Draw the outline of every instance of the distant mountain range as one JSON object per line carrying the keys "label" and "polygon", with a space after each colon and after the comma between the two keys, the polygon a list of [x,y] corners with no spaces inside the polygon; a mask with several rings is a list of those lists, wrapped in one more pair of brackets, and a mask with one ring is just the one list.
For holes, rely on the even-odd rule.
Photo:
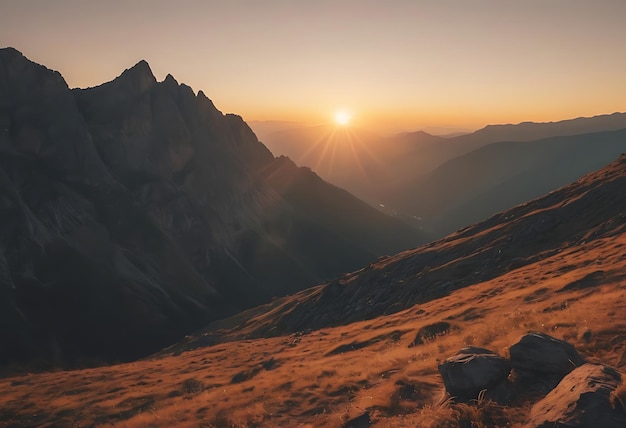
{"label": "distant mountain range", "polygon": [[535,141],[493,143],[447,161],[429,174],[393,191],[391,205],[406,212],[418,215],[439,235],[445,235],[463,227],[485,219],[494,214],[543,195],[575,180],[587,173],[599,169],[626,151],[626,129],[615,131],[598,132],[564,137],[553,137]]}
{"label": "distant mountain range", "polygon": [[473,133],[457,137],[455,140],[467,145],[469,149],[491,143],[503,141],[530,141],[559,136],[567,136],[590,133],[622,129],[626,129],[626,113],[615,113],[590,117],[583,117],[561,121],[540,123],[532,122],[526,122],[515,124],[489,125]]}
{"label": "distant mountain range", "polygon": [[38,358],[60,364],[72,364],[87,357],[106,361],[135,358],[159,349],[207,322],[268,300],[273,296],[295,292],[375,259],[426,242],[426,236],[383,214],[285,158],[275,158],[238,115],[223,115],[201,91],[196,93],[169,75],[159,83],[144,60],[111,81],[95,88],[70,90],[60,74],[34,63],[12,48],[0,49],[0,207],[0,363]]}
{"label": "distant mountain range", "polygon": [[438,237],[482,219],[566,184],[608,163],[626,149],[626,140],[621,130],[626,129],[626,112],[547,123],[523,123],[515,125],[491,125],[472,133],[449,138],[434,136],[424,132],[404,133],[387,139],[356,129],[338,129],[331,126],[286,129],[266,136],[265,143],[273,152],[290,155],[298,164],[309,166],[323,178],[348,190],[372,205],[406,220]]}
{"label": "distant mountain range", "polygon": [[[438,152],[433,151],[444,138],[435,136],[422,132],[398,135],[392,138],[381,138],[378,134],[358,128],[326,125],[287,128],[270,134],[264,142],[274,153],[289,156],[296,164],[310,167],[324,179],[340,187],[347,189],[358,197],[376,206],[385,200],[388,192],[425,173],[427,169],[434,168],[433,159],[439,157],[441,164],[454,155],[447,155],[445,150]],[[427,152],[431,155],[430,159],[421,154]]]}

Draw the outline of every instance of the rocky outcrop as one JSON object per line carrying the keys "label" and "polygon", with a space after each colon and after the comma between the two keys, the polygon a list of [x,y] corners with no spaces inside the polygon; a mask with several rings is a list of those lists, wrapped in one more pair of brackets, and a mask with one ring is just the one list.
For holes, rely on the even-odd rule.
{"label": "rocky outcrop", "polygon": [[532,371],[537,373],[554,374],[564,376],[579,366],[584,362],[582,358],[571,344],[561,340],[556,339],[544,333],[532,333],[526,335],[517,343],[510,348],[510,358],[512,367],[518,370]]}
{"label": "rocky outcrop", "polygon": [[614,398],[617,391],[624,386],[622,375],[614,369],[606,366],[594,364],[584,364],[571,372],[544,398],[535,404],[532,408],[527,426],[540,428],[561,427],[590,427],[616,428],[626,426],[626,413],[622,403]]}
{"label": "rocky outcrop", "polygon": [[494,395],[494,390],[498,392],[503,389],[511,368],[508,361],[491,351],[486,349],[474,347],[464,347],[455,355],[445,360],[438,368],[443,380],[446,390],[451,396],[463,401],[476,400],[481,396],[490,397]]}
{"label": "rocky outcrop", "polygon": [[112,81],[93,88],[70,90],[60,74],[33,63],[14,49],[0,49],[0,344],[0,363],[36,358],[68,365],[85,358],[101,360],[131,359],[155,351],[205,323],[268,300],[272,296],[294,292],[359,266],[379,256],[420,244],[422,235],[326,183],[308,171],[273,156],[238,115],[223,115],[201,91],[197,93],[169,75],[159,83],[144,60]]}
{"label": "rocky outcrop", "polygon": [[542,396],[557,385],[565,375],[585,362],[572,345],[543,333],[535,333],[526,334],[510,348],[510,360],[506,360],[492,351],[483,348],[469,347],[462,348],[456,355],[449,358],[439,365],[439,370],[448,394],[462,401],[477,399],[479,392],[482,397],[505,403],[514,398],[525,396]]}
{"label": "rocky outcrop", "polygon": [[515,386],[514,398],[521,399],[535,399],[543,397],[549,392],[570,372],[584,363],[583,359],[572,345],[566,342],[552,337],[546,334],[534,332],[526,335],[510,348],[510,356],[512,368],[511,379]]}
{"label": "rocky outcrop", "polygon": [[522,337],[520,341],[511,347],[511,360],[509,361],[486,349],[467,346],[438,366],[448,395],[456,401],[479,403],[484,399],[514,406],[534,402],[526,426],[538,428],[563,427],[601,427],[614,428],[626,426],[626,411],[623,400],[625,388],[622,375],[616,370],[608,366],[586,363],[570,344],[542,333],[531,333]]}

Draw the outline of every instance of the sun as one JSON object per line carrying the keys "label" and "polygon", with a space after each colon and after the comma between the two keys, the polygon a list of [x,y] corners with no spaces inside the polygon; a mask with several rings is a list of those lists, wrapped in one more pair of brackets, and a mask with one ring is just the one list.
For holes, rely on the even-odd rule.
{"label": "sun", "polygon": [[335,112],[334,116],[334,120],[337,125],[342,126],[346,126],[349,124],[352,117],[350,113],[348,111],[344,110],[339,110]]}

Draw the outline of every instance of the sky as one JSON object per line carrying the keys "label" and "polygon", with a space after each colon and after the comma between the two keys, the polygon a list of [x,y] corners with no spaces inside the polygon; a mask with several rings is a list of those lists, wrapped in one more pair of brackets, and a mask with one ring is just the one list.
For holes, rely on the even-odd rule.
{"label": "sky", "polygon": [[169,73],[197,91],[202,89],[221,111],[236,113],[248,120],[284,120],[315,123],[330,120],[339,108],[350,112],[356,124],[401,131],[424,129],[476,129],[488,124],[559,120],[626,110],[626,0],[178,0],[0,0],[0,46],[12,46],[34,61],[61,72],[70,87],[89,87],[111,80],[142,59],[147,60],[159,81]]}

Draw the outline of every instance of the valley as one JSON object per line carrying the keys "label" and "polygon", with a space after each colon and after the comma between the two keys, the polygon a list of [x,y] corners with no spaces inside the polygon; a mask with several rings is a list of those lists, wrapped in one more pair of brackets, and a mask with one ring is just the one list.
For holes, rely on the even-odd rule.
{"label": "valley", "polygon": [[[9,426],[71,426],[85,424],[131,426],[236,426],[364,426],[407,426],[436,427],[481,424],[488,426],[523,426],[537,397],[521,395],[505,405],[488,401],[466,404],[447,399],[436,367],[465,345],[484,347],[506,356],[510,346],[529,331],[543,332],[573,344],[586,361],[626,370],[626,324],[622,321],[626,308],[626,229],[623,188],[626,178],[626,156],[571,185],[433,243],[380,261],[337,280],[214,323],[155,355],[135,362],[107,367],[14,376],[0,380],[0,422]],[[399,305],[378,309],[368,292],[386,288]],[[506,246],[516,252],[493,258],[490,250],[500,248],[498,239],[514,239]],[[425,267],[419,256],[440,247],[441,253]],[[462,281],[457,287],[436,281],[439,265],[448,279]],[[424,337],[424,329],[444,323],[446,327]],[[539,235],[529,235],[527,224]],[[380,279],[370,280],[372,270]],[[330,293],[332,305],[323,297]],[[546,225],[545,218],[556,219]]]}
{"label": "valley", "polygon": [[[516,426],[524,423],[529,403],[510,408],[485,405],[472,416],[472,410],[461,405],[438,406],[444,393],[436,364],[466,345],[483,346],[506,355],[507,347],[528,331],[542,331],[573,343],[585,359],[626,370],[625,326],[622,315],[626,310],[624,282],[626,235],[623,230],[619,235],[570,247],[560,253],[497,277],[454,292],[447,296],[389,315],[345,325],[269,338],[241,339],[251,327],[223,332],[225,343],[204,346],[201,335],[193,346],[178,345],[158,357],[111,367],[20,376],[2,380],[0,423],[12,426],[71,426],[94,423],[104,426],[112,423],[130,427],[155,426],[340,426],[368,411],[374,426],[455,426],[462,419],[483,421],[493,417]],[[419,328],[443,320],[451,324],[450,332],[409,348]],[[581,289],[566,286],[602,270],[606,275]],[[582,338],[585,331],[591,331],[591,341]]]}
{"label": "valley", "polygon": [[526,122],[514,125],[490,125],[475,132],[448,138],[431,135],[422,131],[402,133],[387,138],[363,129],[338,129],[332,125],[306,126],[292,123],[276,124],[284,127],[269,133],[260,123],[261,139],[274,153],[291,156],[298,164],[310,167],[324,179],[351,192],[380,210],[426,232],[433,238],[441,238],[465,226],[485,219],[494,214],[543,195],[607,164],[625,151],[624,134],[626,127],[626,113],[613,114],[545,123]]}

